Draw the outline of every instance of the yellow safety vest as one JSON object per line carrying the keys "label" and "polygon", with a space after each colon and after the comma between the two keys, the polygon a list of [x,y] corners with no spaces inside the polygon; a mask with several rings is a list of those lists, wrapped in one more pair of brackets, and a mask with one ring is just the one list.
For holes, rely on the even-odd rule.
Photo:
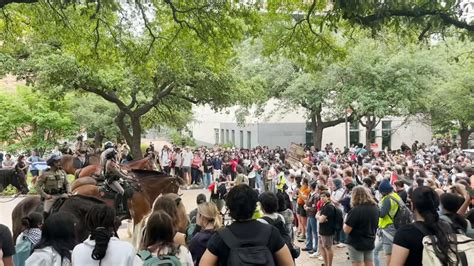
{"label": "yellow safety vest", "polygon": [[[390,209],[389,214],[383,217],[379,217],[379,221],[378,226],[379,228],[383,229],[387,227],[392,224],[393,224],[393,219],[395,216],[399,207],[396,201],[391,198],[389,198],[390,202]],[[380,207],[384,201],[387,197],[391,196],[396,199],[400,202],[402,201],[398,194],[393,192],[383,197],[382,198],[380,202]]]}

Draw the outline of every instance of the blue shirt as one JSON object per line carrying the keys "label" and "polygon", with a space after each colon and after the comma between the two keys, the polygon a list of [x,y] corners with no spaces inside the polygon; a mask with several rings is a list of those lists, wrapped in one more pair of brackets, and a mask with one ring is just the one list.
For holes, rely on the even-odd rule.
{"label": "blue shirt", "polygon": [[219,158],[215,158],[212,162],[213,168],[216,170],[221,170],[222,166],[222,160]]}

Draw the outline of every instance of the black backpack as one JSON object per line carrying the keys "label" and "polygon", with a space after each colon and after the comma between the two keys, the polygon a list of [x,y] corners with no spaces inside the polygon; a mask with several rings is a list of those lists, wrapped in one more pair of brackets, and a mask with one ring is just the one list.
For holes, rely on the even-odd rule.
{"label": "black backpack", "polygon": [[342,230],[343,226],[344,218],[343,219],[343,214],[341,209],[333,205],[332,205],[334,209],[335,212],[334,217],[334,230],[337,232]]}
{"label": "black backpack", "polygon": [[236,238],[234,234],[226,227],[218,231],[219,235],[230,250],[228,259],[227,264],[229,266],[275,266],[273,255],[267,246],[267,245],[270,240],[272,230],[272,226],[265,226],[264,230],[262,230],[261,236],[257,240],[252,243],[242,241]]}
{"label": "black backpack", "polygon": [[265,220],[268,224],[272,225],[279,230],[280,233],[283,239],[288,247],[293,258],[294,259],[298,258],[300,254],[300,248],[293,245],[290,235],[286,226],[285,225],[284,221],[279,217],[279,218],[275,220],[270,218],[270,217],[265,216],[261,218],[261,219]]}
{"label": "black backpack", "polygon": [[412,213],[404,203],[402,200],[398,200],[394,197],[390,195],[388,197],[396,202],[398,206],[397,211],[394,217],[388,216],[392,219],[395,229],[397,229],[404,225],[412,223],[414,219],[413,220],[413,215]]}

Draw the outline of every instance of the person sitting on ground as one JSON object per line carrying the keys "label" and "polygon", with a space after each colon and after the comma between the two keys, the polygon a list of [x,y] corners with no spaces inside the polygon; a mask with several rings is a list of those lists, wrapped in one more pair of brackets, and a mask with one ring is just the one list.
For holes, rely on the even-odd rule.
{"label": "person sitting on ground", "polygon": [[150,260],[157,260],[157,256],[161,256],[163,260],[165,255],[167,259],[180,263],[184,266],[194,266],[191,254],[187,248],[183,245],[177,244],[174,240],[176,233],[172,218],[163,210],[159,210],[153,212],[147,221],[144,238],[137,256],[143,261]]}
{"label": "person sitting on ground", "polygon": [[198,209],[196,219],[197,225],[202,229],[194,235],[191,240],[189,244],[189,249],[192,255],[195,265],[199,265],[200,260],[206,249],[208,241],[218,228],[222,227],[221,216],[214,203],[209,202],[205,202],[198,205]]}
{"label": "person sitting on ground", "polygon": [[12,237],[12,234],[9,228],[2,224],[0,224],[0,266],[13,266],[13,256],[15,253],[15,249]]}
{"label": "person sitting on ground", "polygon": [[89,238],[75,247],[72,253],[72,264],[77,265],[86,265],[90,266],[95,265],[133,265],[135,258],[135,251],[132,245],[129,243],[118,239],[116,221],[116,214],[114,209],[106,205],[95,205],[86,213],[85,220],[87,230],[91,232]]}
{"label": "person sitting on ground", "polygon": [[201,258],[200,265],[219,265],[228,266],[231,252],[228,241],[224,241],[223,237],[234,237],[241,241],[248,243],[251,246],[266,246],[273,257],[273,261],[278,265],[294,265],[291,254],[280,234],[275,227],[257,221],[251,218],[257,205],[258,196],[257,192],[248,186],[242,184],[231,189],[227,195],[226,200],[226,204],[229,210],[231,218],[235,220],[231,225],[220,230],[212,236],[208,243],[207,249]]}
{"label": "person sitting on ground", "polygon": [[26,261],[26,265],[31,266],[42,266],[46,265],[51,266],[71,266],[71,252],[76,244],[75,223],[77,222],[73,215],[65,212],[53,213],[48,219],[46,219],[42,228],[42,234],[41,239],[31,256]]}
{"label": "person sitting on ground", "polygon": [[13,257],[14,263],[17,266],[24,266],[26,259],[30,256],[33,249],[39,242],[41,239],[41,227],[43,223],[43,218],[42,213],[34,212],[21,219],[22,233],[17,237],[16,242],[16,253]]}
{"label": "person sitting on ground", "polygon": [[456,261],[452,259],[457,257],[453,252],[450,243],[455,242],[454,235],[449,225],[440,219],[437,209],[440,203],[438,194],[432,189],[425,186],[415,188],[411,195],[411,199],[414,209],[415,223],[405,225],[398,229],[393,240],[393,248],[392,257],[390,262],[390,266],[413,265],[422,265],[423,243],[423,238],[428,235],[435,235],[436,241],[434,250],[441,264],[439,265],[457,265]]}

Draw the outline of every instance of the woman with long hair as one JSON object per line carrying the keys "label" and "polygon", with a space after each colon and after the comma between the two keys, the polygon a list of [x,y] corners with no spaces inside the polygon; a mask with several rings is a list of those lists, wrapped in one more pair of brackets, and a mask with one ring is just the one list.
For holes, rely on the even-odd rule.
{"label": "woman with long hair", "polygon": [[65,212],[59,212],[53,214],[46,219],[42,229],[42,234],[41,239],[31,256],[26,261],[26,265],[31,266],[41,266],[45,265],[52,266],[67,266],[71,265],[71,252],[76,244],[76,239],[75,226],[76,220],[73,215]]}
{"label": "woman with long hair", "polygon": [[206,202],[199,205],[198,204],[196,220],[197,224],[201,227],[201,231],[197,233],[191,240],[189,244],[189,249],[192,255],[193,260],[196,266],[198,265],[202,256],[207,248],[207,243],[216,230],[220,228],[222,225],[220,212],[218,210],[215,204],[211,202]]}
{"label": "woman with long hair", "polygon": [[351,198],[351,204],[352,208],[348,213],[343,226],[344,233],[348,234],[346,242],[349,254],[353,266],[360,265],[371,266],[373,263],[373,250],[375,247],[375,238],[378,225],[379,211],[377,204],[370,193],[364,186],[357,186],[352,189]]}
{"label": "woman with long hair", "polygon": [[409,265],[411,266],[422,265],[422,260],[423,246],[422,241],[425,236],[429,235],[433,235],[436,239],[434,250],[442,265],[454,265],[456,256],[450,245],[455,241],[455,237],[449,225],[440,219],[437,209],[438,209],[440,202],[438,194],[432,189],[424,185],[413,190],[411,197],[415,218],[415,223],[405,225],[398,229],[395,235],[393,243],[393,248],[390,266]]}
{"label": "woman with long hair", "polygon": [[91,233],[88,239],[75,247],[72,253],[72,263],[75,265],[124,265],[122,266],[133,265],[135,257],[135,251],[132,245],[127,242],[118,239],[117,231],[116,214],[114,209],[106,205],[96,205],[89,210],[86,215],[85,218],[86,227]]}
{"label": "woman with long hair", "polygon": [[191,254],[185,246],[175,243],[173,239],[176,233],[172,218],[164,210],[159,210],[152,213],[147,222],[144,238],[142,242],[141,249],[138,256],[142,260],[150,259],[150,256],[168,256],[177,258],[182,266],[189,266],[194,265]]}

